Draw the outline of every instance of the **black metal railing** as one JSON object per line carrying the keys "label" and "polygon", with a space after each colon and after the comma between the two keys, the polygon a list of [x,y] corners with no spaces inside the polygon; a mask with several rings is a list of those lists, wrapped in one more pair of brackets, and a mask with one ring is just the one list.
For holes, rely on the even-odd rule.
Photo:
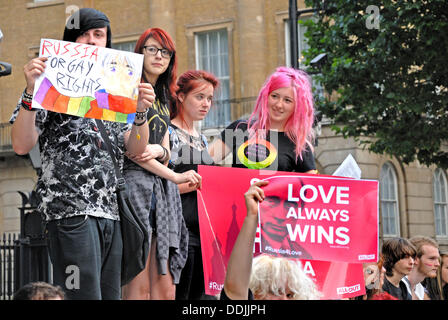
{"label": "black metal railing", "polygon": [[39,200],[34,190],[28,194],[18,191],[22,198],[22,206],[20,209],[20,220],[21,230],[18,242],[20,248],[16,267],[18,278],[16,282],[19,288],[28,283],[38,281],[51,282],[51,265],[48,252],[47,243],[44,230],[44,224],[41,213],[37,209]]}
{"label": "black metal railing", "polygon": [[40,281],[51,283],[51,265],[49,257],[47,245],[44,233],[44,226],[40,212],[36,209],[38,200],[34,191],[28,194],[18,191],[22,198],[22,207],[19,208],[20,214],[20,234],[15,234],[11,233],[3,235],[0,239],[0,300],[11,300],[15,292],[24,285],[31,282]]}
{"label": "black metal railing", "polygon": [[18,270],[16,266],[17,258],[19,255],[19,249],[18,238],[19,238],[18,234],[8,233],[10,234],[3,234],[3,236],[0,240],[0,300],[11,300],[15,291],[17,290]]}
{"label": "black metal railing", "polygon": [[0,123],[0,153],[11,152],[13,152],[11,137],[11,132],[12,124],[8,123]]}

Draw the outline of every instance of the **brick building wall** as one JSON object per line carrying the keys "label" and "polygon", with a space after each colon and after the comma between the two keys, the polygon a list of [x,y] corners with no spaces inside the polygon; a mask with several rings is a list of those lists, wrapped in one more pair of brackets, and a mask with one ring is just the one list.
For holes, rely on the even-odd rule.
{"label": "brick building wall", "polygon": [[[215,30],[223,30],[227,38],[228,51],[229,95],[230,99],[242,99],[256,96],[267,75],[280,65],[284,65],[286,60],[285,21],[288,17],[288,0],[130,0],[126,1],[116,0],[52,0],[35,2],[31,0],[1,1],[0,2],[0,26],[5,38],[0,44],[0,60],[13,64],[13,74],[0,79],[0,123],[7,122],[20,94],[24,87],[23,65],[37,53],[40,39],[44,37],[61,39],[65,21],[75,7],[93,7],[104,12],[111,21],[114,45],[136,41],[141,33],[148,27],[159,27],[168,31],[175,41],[179,60],[178,73],[197,67],[198,34]],[[384,163],[390,163],[395,170],[397,179],[397,191],[399,234],[408,237],[419,234],[435,237],[433,179],[436,168],[423,167],[416,163],[406,166],[393,159],[369,153],[358,146],[355,141],[335,136],[324,123],[316,152],[316,159],[321,173],[331,174],[350,152],[363,171],[363,178],[378,180]],[[36,176],[29,160],[16,157],[12,151],[0,155],[0,233],[17,231],[19,226],[18,213],[14,208],[20,206],[21,200],[16,191],[31,191],[36,181]],[[237,103],[231,105],[230,112],[232,120],[250,112],[254,101],[245,104]],[[448,238],[437,239],[444,245],[448,245]],[[304,8],[304,2],[300,0],[297,7]]]}

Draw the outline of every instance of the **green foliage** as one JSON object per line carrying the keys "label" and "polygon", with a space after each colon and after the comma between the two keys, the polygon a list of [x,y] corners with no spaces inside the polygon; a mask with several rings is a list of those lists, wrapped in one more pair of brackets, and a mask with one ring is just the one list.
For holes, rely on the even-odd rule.
{"label": "green foliage", "polygon": [[[322,72],[318,77],[327,92],[337,92],[337,99],[323,99],[318,104],[319,111],[334,121],[333,129],[345,137],[353,137],[376,153],[394,156],[407,164],[417,159],[425,165],[435,164],[443,168],[448,168],[448,153],[441,150],[441,145],[448,137],[448,73],[446,69],[448,61],[448,4],[447,0],[381,1],[332,0],[327,2],[327,13],[304,22],[308,30],[306,34],[310,48],[304,55],[308,62],[320,53],[327,53],[328,63],[322,68]],[[367,10],[368,5],[377,5],[379,9],[379,29],[366,27],[373,19],[372,12]],[[321,1],[306,0],[308,7],[320,8]]]}

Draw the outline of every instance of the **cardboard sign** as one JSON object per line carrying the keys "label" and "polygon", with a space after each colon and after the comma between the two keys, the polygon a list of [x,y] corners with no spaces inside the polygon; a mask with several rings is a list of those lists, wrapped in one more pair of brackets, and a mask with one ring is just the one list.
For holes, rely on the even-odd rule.
{"label": "cardboard sign", "polygon": [[135,116],[138,94],[138,87],[141,77],[143,62],[143,55],[84,44],[48,39],[41,39],[39,57],[47,57],[45,72],[36,81],[33,97],[32,107],[82,117],[126,123],[133,123]]}

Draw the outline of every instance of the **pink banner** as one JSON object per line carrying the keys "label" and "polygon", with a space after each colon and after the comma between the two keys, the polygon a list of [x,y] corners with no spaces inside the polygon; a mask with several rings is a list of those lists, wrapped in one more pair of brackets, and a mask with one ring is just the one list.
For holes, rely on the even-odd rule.
{"label": "pink banner", "polygon": [[376,262],[378,257],[378,181],[373,181],[326,177],[321,177],[317,175],[296,175],[288,174],[265,178],[270,182],[264,189],[266,198],[259,206],[261,233],[261,252],[269,254],[294,258],[358,263],[363,262]]}
{"label": "pink banner", "polygon": [[[253,179],[262,179],[274,177],[272,171],[255,170],[235,168],[199,166],[199,173],[203,178],[202,192],[198,192],[198,204],[205,286],[207,294],[214,295],[220,293],[224,282],[228,259],[246,214],[244,195]],[[323,294],[323,299],[336,299],[352,297],[364,294],[365,290],[362,267],[362,263],[349,263],[345,261],[320,261],[313,259],[301,259],[305,272],[312,277]],[[253,252],[259,252],[261,242],[260,233],[257,231],[256,245]],[[370,238],[370,233],[377,234],[377,225],[372,230],[368,231],[364,229],[363,236]],[[275,176],[284,175],[296,175],[289,173],[277,172]],[[303,178],[308,178],[313,175],[299,174]],[[323,178],[335,179],[327,176],[317,176]],[[312,194],[304,193],[304,195],[310,196]],[[343,179],[353,181],[353,179]]]}

